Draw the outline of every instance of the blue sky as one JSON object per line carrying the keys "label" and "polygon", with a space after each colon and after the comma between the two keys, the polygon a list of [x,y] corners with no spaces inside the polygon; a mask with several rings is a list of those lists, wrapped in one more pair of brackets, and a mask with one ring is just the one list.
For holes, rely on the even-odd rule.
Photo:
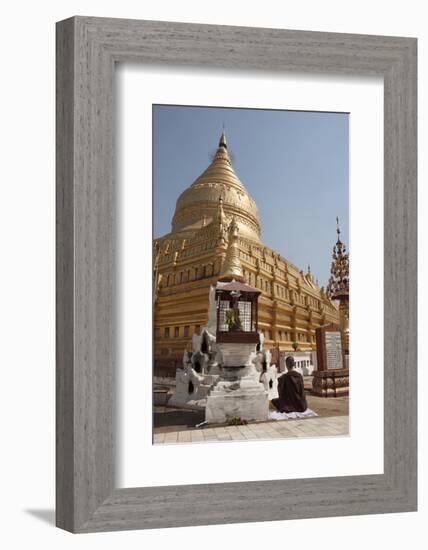
{"label": "blue sky", "polygon": [[332,248],[336,238],[336,216],[339,216],[343,241],[348,245],[349,199],[349,115],[345,113],[328,113],[297,111],[286,111],[153,105],[154,236],[158,237],[170,231],[176,201],[181,192],[191,184],[209,164],[218,144],[223,125],[226,132],[229,153],[236,173],[256,202],[259,210],[263,242],[306,272],[308,263],[320,285],[325,285],[329,276]]}

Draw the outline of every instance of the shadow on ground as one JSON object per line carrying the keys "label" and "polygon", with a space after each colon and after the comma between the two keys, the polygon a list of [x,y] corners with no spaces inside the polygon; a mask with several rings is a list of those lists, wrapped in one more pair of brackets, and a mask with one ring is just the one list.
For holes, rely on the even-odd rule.
{"label": "shadow on ground", "polygon": [[205,421],[205,410],[198,411],[179,409],[169,409],[165,407],[155,407],[154,415],[153,416],[154,428],[160,428],[171,427],[172,431],[176,431],[177,427],[190,428],[194,428],[198,424]]}
{"label": "shadow on ground", "polygon": [[55,526],[55,510],[53,509],[29,509],[25,510],[25,512],[30,515],[52,526]]}
{"label": "shadow on ground", "polygon": [[[153,418],[154,428],[154,433],[162,433],[180,431],[185,431],[195,429],[196,425],[205,421],[205,414],[204,410],[197,411],[185,409],[171,408],[163,406],[155,406]],[[307,391],[306,394],[308,408],[314,411],[320,417],[326,417],[349,416],[349,397],[345,397],[329,398],[314,396]]]}

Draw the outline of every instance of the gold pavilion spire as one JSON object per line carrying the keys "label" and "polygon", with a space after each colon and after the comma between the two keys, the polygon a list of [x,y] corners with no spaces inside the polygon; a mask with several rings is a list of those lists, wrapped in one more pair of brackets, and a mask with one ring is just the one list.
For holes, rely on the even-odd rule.
{"label": "gold pavilion spire", "polygon": [[349,253],[346,247],[340,239],[340,231],[339,220],[337,216],[336,220],[337,224],[337,241],[333,248],[331,268],[331,273],[327,288],[327,295],[330,300],[335,300],[339,301],[339,321],[345,355],[349,355]]}
{"label": "gold pavilion spire", "polygon": [[229,236],[228,241],[228,246],[225,259],[219,277],[219,281],[229,281],[233,280],[244,282],[243,271],[239,255],[238,238],[239,229],[234,216],[229,227],[228,232]]}
{"label": "gold pavilion spire", "polygon": [[327,293],[328,297],[332,300],[349,300],[349,254],[345,246],[340,239],[340,232],[339,220],[337,216],[336,220],[337,224],[337,241],[333,248],[330,279],[328,280]]}
{"label": "gold pavilion spire", "polygon": [[225,225],[226,219],[224,212],[223,205],[223,200],[222,196],[220,196],[218,206],[218,223],[223,226]]}

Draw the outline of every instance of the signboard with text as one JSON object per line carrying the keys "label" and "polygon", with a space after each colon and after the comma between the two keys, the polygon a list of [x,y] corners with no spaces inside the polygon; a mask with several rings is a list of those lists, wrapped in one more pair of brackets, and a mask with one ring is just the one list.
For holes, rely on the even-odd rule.
{"label": "signboard with text", "polygon": [[338,326],[333,324],[322,327],[316,329],[317,358],[318,370],[339,370],[344,368],[344,359],[342,347],[342,336]]}

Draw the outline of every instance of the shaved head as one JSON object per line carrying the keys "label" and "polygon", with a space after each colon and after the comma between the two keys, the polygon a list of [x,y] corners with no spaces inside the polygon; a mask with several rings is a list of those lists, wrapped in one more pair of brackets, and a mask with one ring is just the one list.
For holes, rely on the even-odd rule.
{"label": "shaved head", "polygon": [[294,357],[290,356],[287,356],[285,361],[287,369],[291,370],[295,366],[295,362]]}

